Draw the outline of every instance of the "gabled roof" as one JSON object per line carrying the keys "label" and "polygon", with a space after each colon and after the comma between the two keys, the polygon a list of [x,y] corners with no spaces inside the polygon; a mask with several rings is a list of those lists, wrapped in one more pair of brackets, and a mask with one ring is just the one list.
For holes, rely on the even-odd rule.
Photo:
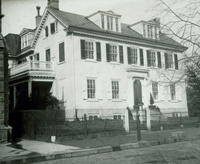
{"label": "gabled roof", "polygon": [[29,32],[34,32],[35,30],[36,29],[23,28],[21,32],[20,31],[20,35],[22,35]]}
{"label": "gabled roof", "polygon": [[[122,28],[121,33],[114,32],[105,30],[102,29],[90,20],[85,16],[68,12],[63,11],[56,9],[48,7],[47,7],[45,11],[45,15],[46,14],[49,12],[51,14],[63,24],[66,28],[71,26],[73,27],[77,27],[83,29],[92,30],[98,32],[103,32],[107,34],[114,34],[117,36],[123,36],[131,38],[141,39],[141,42],[146,40],[146,41],[154,43],[161,43],[169,45],[181,47],[185,50],[186,48],[179,43],[165,35],[166,34],[161,33],[160,38],[161,39],[157,41],[146,38],[143,37],[143,36],[129,27],[131,26],[123,23],[121,25]],[[43,18],[45,18],[45,17],[43,14]],[[37,40],[37,37],[36,38]]]}

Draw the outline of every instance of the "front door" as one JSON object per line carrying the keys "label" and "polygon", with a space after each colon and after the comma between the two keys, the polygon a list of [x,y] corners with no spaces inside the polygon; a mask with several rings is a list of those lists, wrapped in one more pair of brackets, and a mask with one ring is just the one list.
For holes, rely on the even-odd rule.
{"label": "front door", "polygon": [[135,80],[133,84],[134,92],[134,106],[142,105],[142,88],[140,80]]}

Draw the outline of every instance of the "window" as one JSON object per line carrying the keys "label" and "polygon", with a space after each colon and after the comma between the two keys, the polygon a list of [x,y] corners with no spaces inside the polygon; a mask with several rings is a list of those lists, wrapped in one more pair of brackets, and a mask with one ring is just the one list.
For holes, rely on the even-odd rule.
{"label": "window", "polygon": [[144,66],[144,60],[143,53],[143,49],[139,49],[140,55],[140,65],[143,66]]}
{"label": "window", "polygon": [[38,53],[34,55],[34,61],[39,61],[39,53]]}
{"label": "window", "polygon": [[102,28],[104,29],[105,28],[104,15],[102,13],[101,18]]}
{"label": "window", "polygon": [[87,97],[91,99],[94,99],[95,97],[95,80],[93,79],[87,79]]}
{"label": "window", "polygon": [[119,19],[117,18],[115,18],[116,28],[116,32],[119,32]]}
{"label": "window", "polygon": [[81,58],[84,59],[88,58],[89,59],[94,59],[94,49],[93,42],[89,41],[81,40]]}
{"label": "window", "polygon": [[111,16],[107,16],[107,30],[113,30],[113,17]]}
{"label": "window", "polygon": [[117,62],[117,46],[115,45],[110,45],[110,49],[111,61],[116,62]]}
{"label": "window", "polygon": [[158,99],[158,82],[153,82],[152,85],[152,89],[153,97],[155,100]]}
{"label": "window", "polygon": [[143,36],[146,37],[146,26],[147,25],[143,24]]}
{"label": "window", "polygon": [[98,115],[90,115],[89,118],[89,120],[98,120]]}
{"label": "window", "polygon": [[172,54],[168,53],[165,53],[165,67],[166,69],[171,68],[173,68],[173,59]]}
{"label": "window", "polygon": [[137,49],[136,48],[132,48],[128,47],[127,49],[128,53],[127,51],[128,55],[128,64],[137,64],[137,58],[138,60],[137,53]]}
{"label": "window", "polygon": [[50,28],[51,34],[54,34],[57,30],[57,22],[54,22],[50,24]]}
{"label": "window", "polygon": [[55,23],[51,23],[50,26],[51,34],[54,34],[55,32]]}
{"label": "window", "polygon": [[171,84],[170,85],[170,90],[171,100],[175,100],[175,93],[176,95],[175,88],[175,84],[173,83]]}
{"label": "window", "polygon": [[147,50],[147,66],[150,67],[155,67],[156,65],[156,60],[155,51]]}
{"label": "window", "polygon": [[65,53],[64,46],[64,42],[63,42],[59,44],[59,62],[61,62],[65,61]]}
{"label": "window", "polygon": [[48,26],[46,26],[45,29],[45,36],[48,37]]}
{"label": "window", "polygon": [[117,62],[117,57],[118,51],[117,50],[117,46],[112,44],[106,44],[106,50],[107,62]]}
{"label": "window", "polygon": [[122,118],[122,116],[120,115],[114,115],[113,118],[115,120],[121,120]]}
{"label": "window", "polygon": [[148,38],[154,39],[153,38],[153,27],[150,25],[147,26],[148,34]]}
{"label": "window", "polygon": [[47,49],[46,52],[46,61],[48,61],[48,63],[51,59],[50,53],[50,49]]}
{"label": "window", "polygon": [[94,51],[93,42],[87,41],[85,41],[85,52],[86,58],[91,59],[95,58],[94,57],[93,55]]}
{"label": "window", "polygon": [[112,99],[118,99],[119,97],[119,81],[112,81]]}

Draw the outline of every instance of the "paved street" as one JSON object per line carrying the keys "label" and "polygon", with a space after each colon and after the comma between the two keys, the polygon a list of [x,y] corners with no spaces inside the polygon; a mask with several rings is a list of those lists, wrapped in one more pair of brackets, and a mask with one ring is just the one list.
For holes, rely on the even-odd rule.
{"label": "paved street", "polygon": [[56,163],[63,164],[67,163],[70,164],[103,164],[199,164],[200,162],[200,140],[196,141],[190,141],[178,143],[169,144],[165,145],[151,147],[138,149],[133,149],[103,154],[94,155],[83,157],[70,158],[64,159],[37,163],[40,164],[58,164]]}

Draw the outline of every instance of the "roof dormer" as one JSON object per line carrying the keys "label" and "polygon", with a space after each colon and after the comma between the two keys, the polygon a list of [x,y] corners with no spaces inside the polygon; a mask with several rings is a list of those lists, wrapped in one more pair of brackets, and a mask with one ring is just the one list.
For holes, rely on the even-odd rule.
{"label": "roof dormer", "polygon": [[98,11],[94,13],[87,17],[90,20],[101,28],[101,29],[115,32],[121,32],[121,15],[119,15],[110,10],[108,11]]}
{"label": "roof dormer", "polygon": [[21,50],[31,46],[31,44],[33,40],[34,34],[34,30],[30,29],[28,29],[24,28],[21,32],[20,34],[21,40]]}
{"label": "roof dormer", "polygon": [[160,38],[160,19],[158,18],[154,18],[154,19],[147,21],[141,21],[136,23],[129,26],[130,28],[136,31],[142,35],[143,35],[143,37],[150,39],[159,40]]}

